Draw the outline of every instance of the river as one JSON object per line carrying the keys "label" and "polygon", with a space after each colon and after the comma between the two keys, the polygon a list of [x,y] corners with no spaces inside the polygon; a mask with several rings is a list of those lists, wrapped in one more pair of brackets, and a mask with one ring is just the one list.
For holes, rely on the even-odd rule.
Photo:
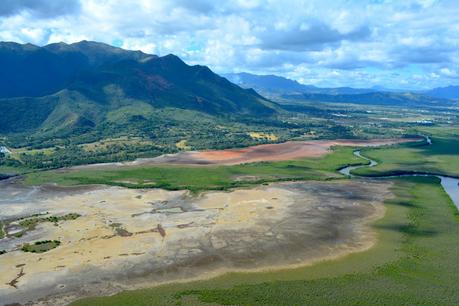
{"label": "river", "polygon": [[[459,211],[459,179],[455,178],[437,175],[419,173],[417,174],[388,175],[386,176],[378,176],[377,179],[389,178],[419,176],[435,176],[441,179],[441,184],[443,188],[449,196]],[[352,166],[348,166],[339,170],[340,173],[346,176],[353,177],[365,178],[369,179],[369,177],[359,176],[352,174],[353,170],[365,167],[373,167],[377,165],[377,162],[369,158],[362,155],[360,150],[354,151],[354,155],[370,162],[370,164],[364,165]],[[431,141],[429,137],[426,142],[430,145]],[[371,177],[371,179],[375,179],[377,177]]]}

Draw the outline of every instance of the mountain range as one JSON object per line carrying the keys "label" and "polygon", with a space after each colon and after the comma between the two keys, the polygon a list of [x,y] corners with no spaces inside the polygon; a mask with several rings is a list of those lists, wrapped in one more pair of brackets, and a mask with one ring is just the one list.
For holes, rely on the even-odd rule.
{"label": "mountain range", "polygon": [[274,75],[258,75],[242,72],[244,73],[235,73],[223,74],[228,80],[245,88],[252,88],[266,94],[283,94],[304,93],[327,94],[335,95],[344,94],[360,94],[378,91],[373,89],[363,89],[347,87],[327,88],[322,88],[311,85],[305,85],[294,80]]}
{"label": "mountain range", "polygon": [[282,98],[292,101],[326,102],[339,103],[347,103],[369,105],[375,105],[401,107],[425,108],[429,108],[433,107],[437,108],[454,107],[458,105],[456,101],[447,99],[437,98],[422,94],[417,93],[405,92],[368,92],[370,93],[352,94],[326,94],[314,93],[292,94],[283,95]]}
{"label": "mountain range", "polygon": [[446,86],[448,87],[443,87],[435,88],[431,90],[425,91],[424,94],[435,97],[447,99],[459,99],[459,86]]}
{"label": "mountain range", "polygon": [[[0,41],[0,135],[7,135],[10,145],[39,147],[54,146],[69,143],[84,143],[122,136],[139,136],[170,144],[193,135],[196,143],[211,141],[213,146],[224,145],[219,139],[215,139],[215,132],[227,138],[225,144],[241,143],[247,133],[236,134],[225,132],[238,124],[248,131],[256,126],[277,127],[285,125],[284,121],[276,119],[276,115],[292,109],[283,105],[285,100],[300,104],[304,101],[315,101],[414,106],[448,106],[455,102],[443,97],[455,97],[455,88],[445,88],[423,93],[406,93],[381,91],[377,89],[333,88],[320,88],[273,75],[261,76],[244,73],[219,76],[205,66],[198,65],[190,66],[174,55],[158,56],[136,51],[131,51],[96,42],[82,41],[74,44],[56,43],[41,47],[30,44],[20,44]],[[263,96],[279,98],[277,103]]]}
{"label": "mountain range", "polygon": [[108,123],[111,117],[120,120],[152,121],[152,115],[156,110],[167,108],[179,110],[188,110],[215,116],[235,115],[240,116],[269,116],[278,110],[278,106],[250,89],[244,89],[215,74],[206,66],[189,66],[176,56],[168,55],[161,57],[137,51],[130,51],[95,42],[84,41],[73,44],[58,43],[40,47],[29,44],[21,44],[6,42],[0,43],[0,108],[0,133],[36,132],[47,133],[52,137],[54,133],[86,131]]}
{"label": "mountain range", "polygon": [[247,73],[231,73],[222,75],[232,82],[246,88],[252,88],[267,96],[280,96],[284,98],[308,99],[313,101],[342,102],[347,102],[367,104],[392,104],[397,105],[397,103],[402,105],[420,103],[452,103],[450,102],[445,102],[444,99],[459,99],[459,86],[451,86],[422,91],[395,90],[377,86],[370,88],[354,88],[348,87],[322,88],[311,85],[305,85],[290,79],[274,75],[258,75]]}

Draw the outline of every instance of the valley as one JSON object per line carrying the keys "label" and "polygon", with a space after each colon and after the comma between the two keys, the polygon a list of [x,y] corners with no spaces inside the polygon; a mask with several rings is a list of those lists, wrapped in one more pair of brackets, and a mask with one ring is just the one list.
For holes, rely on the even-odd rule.
{"label": "valley", "polygon": [[[408,92],[373,88],[323,87],[302,84],[279,76],[238,73],[219,75],[203,65],[188,64],[174,54],[158,56],[91,41],[72,43],[53,43],[41,46],[0,41],[0,121],[0,305],[330,305],[458,305],[459,266],[456,259],[459,252],[459,102],[454,97],[454,87]],[[47,75],[38,81],[42,67],[48,67]]]}

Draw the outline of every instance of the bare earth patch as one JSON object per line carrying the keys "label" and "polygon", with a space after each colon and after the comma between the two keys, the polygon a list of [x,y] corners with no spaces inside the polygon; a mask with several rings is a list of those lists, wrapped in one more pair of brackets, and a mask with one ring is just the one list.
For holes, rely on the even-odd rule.
{"label": "bare earth patch", "polygon": [[182,153],[164,155],[153,158],[146,158],[138,159],[132,162],[97,164],[72,167],[72,169],[101,169],[116,168],[126,166],[153,165],[160,164],[199,165],[218,164],[230,165],[264,161],[278,161],[299,159],[303,158],[320,157],[331,152],[332,146],[353,146],[358,147],[387,145],[419,141],[423,140],[423,138],[406,138],[402,139],[384,139],[362,140],[322,140],[300,141],[292,141],[276,144],[267,144],[248,147],[240,149],[236,149],[205,151],[181,152]]}
{"label": "bare earth patch", "polygon": [[274,161],[291,160],[312,157],[320,157],[330,152],[330,148],[334,146],[376,146],[400,143],[412,141],[416,141],[416,139],[386,139],[384,140],[344,140],[322,141],[295,141],[276,144],[268,144],[249,147],[241,149],[230,150],[210,151],[197,152],[192,155],[192,159],[200,161],[205,161],[210,163],[225,164],[235,164],[265,161]]}

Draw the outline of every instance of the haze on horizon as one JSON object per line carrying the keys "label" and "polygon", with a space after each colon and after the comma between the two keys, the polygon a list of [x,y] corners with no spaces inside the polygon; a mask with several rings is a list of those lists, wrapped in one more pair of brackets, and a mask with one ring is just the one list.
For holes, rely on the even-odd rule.
{"label": "haze on horizon", "polygon": [[354,87],[366,87],[379,86],[390,88],[423,89],[459,84],[459,6],[456,1],[415,0],[401,1],[301,1],[291,0],[287,1],[237,0],[232,1],[182,0],[131,0],[127,1],[113,0],[3,0],[0,6],[0,40],[41,45],[57,42],[71,43],[83,40],[94,40],[120,47],[160,55],[171,53],[178,55],[188,63],[207,65],[217,73],[240,72],[249,72],[257,74],[275,74],[297,80],[302,83],[325,87],[349,86]]}

